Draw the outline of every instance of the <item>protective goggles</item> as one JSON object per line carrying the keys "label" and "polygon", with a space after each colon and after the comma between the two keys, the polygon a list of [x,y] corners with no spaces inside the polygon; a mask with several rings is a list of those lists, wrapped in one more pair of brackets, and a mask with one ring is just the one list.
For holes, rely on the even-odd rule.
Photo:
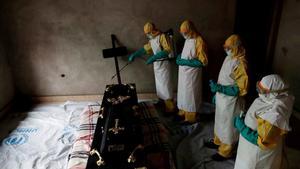
{"label": "protective goggles", "polygon": [[231,47],[223,45],[224,50],[227,51],[233,49]]}
{"label": "protective goggles", "polygon": [[271,90],[264,87],[260,82],[259,80],[256,84],[256,89],[258,93],[262,94],[275,93],[279,93],[283,92],[288,91],[288,88],[286,88],[278,90]]}

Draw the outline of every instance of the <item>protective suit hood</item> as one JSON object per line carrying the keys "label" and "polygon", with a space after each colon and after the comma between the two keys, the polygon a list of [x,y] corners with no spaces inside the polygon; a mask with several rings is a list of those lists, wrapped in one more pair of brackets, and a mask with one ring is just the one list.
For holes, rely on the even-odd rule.
{"label": "protective suit hood", "polygon": [[[147,35],[153,36],[151,38],[152,39],[154,38],[158,35],[162,33],[156,28],[155,24],[151,23],[152,22],[147,22],[144,26],[144,33]],[[149,38],[151,37],[147,37]]]}
{"label": "protective suit hood", "polygon": [[294,96],[293,96],[288,93],[288,89],[289,85],[285,82],[283,80],[280,76],[275,74],[270,74],[272,75],[265,76],[262,80],[258,82],[257,86],[258,90],[263,93],[259,93],[259,99],[264,102],[265,102],[266,105],[271,105],[272,108],[263,112],[257,114],[258,116],[276,126],[282,129],[287,131],[291,130],[290,126],[289,125],[289,119],[291,115],[294,101]]}
{"label": "protective suit hood", "polygon": [[197,38],[195,37],[199,36],[199,34],[197,30],[196,29],[195,25],[193,24],[194,23],[188,20],[186,20],[181,24],[180,29],[180,33],[185,35],[186,36],[185,38],[190,39]]}

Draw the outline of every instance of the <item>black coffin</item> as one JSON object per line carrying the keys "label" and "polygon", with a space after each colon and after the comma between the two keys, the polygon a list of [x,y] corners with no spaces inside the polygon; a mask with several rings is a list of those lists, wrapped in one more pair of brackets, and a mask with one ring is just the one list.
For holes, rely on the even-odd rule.
{"label": "black coffin", "polygon": [[144,166],[143,144],[143,138],[142,131],[137,111],[137,98],[136,89],[134,84],[115,84],[111,85],[107,85],[103,98],[95,132],[86,169],[132,169]]}

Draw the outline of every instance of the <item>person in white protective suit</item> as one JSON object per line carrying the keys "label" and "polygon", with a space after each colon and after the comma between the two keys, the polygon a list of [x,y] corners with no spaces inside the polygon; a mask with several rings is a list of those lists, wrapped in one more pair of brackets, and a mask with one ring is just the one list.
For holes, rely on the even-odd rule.
{"label": "person in white protective suit", "polygon": [[171,55],[172,50],[168,36],[158,30],[153,23],[147,22],[144,26],[144,31],[145,35],[149,38],[149,42],[137,51],[131,54],[128,59],[131,63],[135,58],[140,57],[146,54],[151,55],[146,62],[147,65],[153,63],[155,79],[156,91],[157,95],[160,99],[164,101],[165,109],[165,113],[170,113],[175,112],[175,106],[173,100],[173,89],[171,71],[171,64],[168,59]]}
{"label": "person in white protective suit", "polygon": [[179,66],[178,81],[178,87],[177,106],[179,110],[178,114],[185,122],[190,123],[196,123],[196,116],[197,112],[199,112],[202,100],[202,67],[208,64],[207,54],[207,50],[205,42],[197,31],[194,25],[191,21],[186,20],[181,24],[180,28],[180,32],[185,39],[184,46],[181,55],[177,56],[176,62]]}
{"label": "person in white protective suit", "polygon": [[284,168],[283,163],[283,157],[282,159],[284,137],[291,129],[289,125],[289,119],[291,115],[294,101],[294,96],[288,93],[288,86],[279,75],[274,74],[263,77],[257,84],[257,90],[259,94],[259,97],[255,99],[247,112],[245,119],[243,117],[237,116],[234,121],[235,127],[239,130],[240,134],[236,161],[234,169],[280,169]]}
{"label": "person in white protective suit", "polygon": [[204,145],[210,148],[217,148],[218,152],[212,156],[212,159],[216,161],[222,161],[227,159],[232,158],[234,149],[238,140],[238,133],[233,124],[234,117],[240,113],[244,106],[244,100],[242,96],[244,96],[247,94],[248,86],[248,81],[247,68],[245,56],[246,53],[239,36],[234,34],[225,40],[224,49],[227,55],[220,70],[217,83],[211,80],[210,81],[210,87],[212,92],[215,93],[215,101],[216,107],[215,112],[214,139],[209,142],[206,142]]}

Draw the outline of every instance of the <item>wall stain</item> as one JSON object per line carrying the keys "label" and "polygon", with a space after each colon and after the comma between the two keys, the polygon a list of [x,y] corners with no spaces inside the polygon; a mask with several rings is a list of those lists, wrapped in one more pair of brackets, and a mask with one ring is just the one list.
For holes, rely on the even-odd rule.
{"label": "wall stain", "polygon": [[281,50],[283,54],[283,56],[287,56],[288,50],[286,47],[282,47]]}

